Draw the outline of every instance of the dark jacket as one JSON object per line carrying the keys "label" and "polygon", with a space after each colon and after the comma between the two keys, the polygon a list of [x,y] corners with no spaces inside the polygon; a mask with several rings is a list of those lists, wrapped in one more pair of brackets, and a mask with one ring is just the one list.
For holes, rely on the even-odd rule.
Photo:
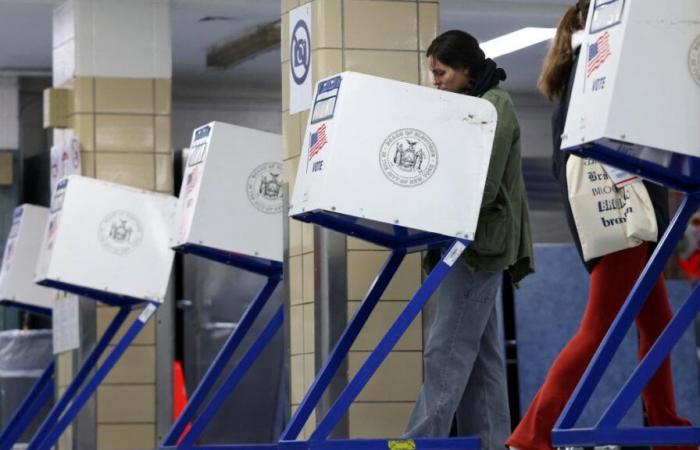
{"label": "dark jacket", "polygon": [[[587,262],[584,259],[578,234],[572,213],[568,195],[566,172],[566,164],[570,154],[560,150],[561,144],[561,135],[563,134],[579,55],[578,50],[575,54],[567,85],[564,90],[559,104],[555,110],[552,117],[553,165],[553,174],[558,181],[565,208],[566,219],[580,257],[589,273],[601,258],[595,258]],[[644,181],[655,211],[659,235],[662,235],[669,223],[669,211],[667,190],[659,185],[650,182]],[[656,246],[650,245],[650,253]]]}

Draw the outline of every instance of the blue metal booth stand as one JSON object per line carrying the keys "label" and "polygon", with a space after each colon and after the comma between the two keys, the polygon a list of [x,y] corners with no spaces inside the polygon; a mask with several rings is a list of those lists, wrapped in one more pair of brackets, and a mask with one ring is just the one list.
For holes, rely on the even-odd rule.
{"label": "blue metal booth stand", "polygon": [[[0,450],[10,450],[18,441],[29,426],[35,419],[44,406],[50,403],[54,395],[54,361],[52,360],[26,396],[15,413],[0,434]],[[51,309],[31,305],[9,302],[3,302],[3,304],[15,306],[22,310],[36,314],[51,317],[52,313]]]}
{"label": "blue metal booth stand", "polygon": [[[311,223],[371,242],[390,249],[391,253],[363,301],[312,384],[284,432],[279,443],[280,449],[300,450],[381,449],[480,449],[479,438],[452,438],[436,439],[420,438],[403,440],[399,438],[369,439],[328,439],[333,429],[346,413],[354,401],[447,275],[453,265],[470,241],[409,229],[396,225],[383,224],[327,211],[315,211],[296,215],[296,219]],[[300,433],[372,312],[405,256],[410,252],[449,246],[449,249],[416,292],[358,371],[338,397],[306,442],[298,439]]]}
{"label": "blue metal booth stand", "polygon": [[[223,403],[233,391],[239,382],[283,324],[284,318],[283,306],[280,306],[250,347],[243,355],[238,363],[225,378],[206,404],[205,403],[214,386],[265,305],[274,292],[283,275],[283,266],[280,262],[211,248],[194,244],[184,244],[174,249],[182,252],[196,255],[228,265],[246,270],[266,277],[267,281],[246,309],[234,330],[228,338],[203,377],[183,411],[171,428],[159,447],[164,450],[169,449],[258,448],[264,447],[277,448],[276,444],[204,445],[195,445],[197,440]],[[197,411],[203,406],[205,407],[197,417]],[[191,429],[186,429],[191,422]]]}

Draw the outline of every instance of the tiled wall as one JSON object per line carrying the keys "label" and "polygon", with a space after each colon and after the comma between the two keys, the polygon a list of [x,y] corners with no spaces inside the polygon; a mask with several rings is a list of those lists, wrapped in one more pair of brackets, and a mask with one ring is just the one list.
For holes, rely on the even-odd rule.
{"label": "tiled wall", "polygon": [[[439,30],[439,1],[392,0],[282,0],[282,97],[284,148],[284,176],[292,189],[309,111],[293,115],[288,113],[289,79],[289,10],[305,3],[312,4],[312,82],[344,70],[357,71],[413,83],[430,84],[424,62],[424,50]],[[420,320],[417,320],[351,408],[348,422],[350,437],[397,436],[401,434],[422,382],[422,337]],[[291,359],[292,410],[298,405],[314,377],[314,316],[315,312],[313,227],[291,220],[289,224],[290,243]],[[407,257],[351,352],[348,363],[349,375],[354,374],[397,313],[420,283],[420,255],[414,254]],[[347,245],[348,312],[352,312],[360,303],[388,253],[384,250],[350,238]],[[315,424],[312,416],[305,431]]]}
{"label": "tiled wall", "polygon": [[[83,174],[89,176],[145,189],[172,194],[172,154],[170,138],[171,81],[166,79],[107,78],[103,77],[75,77],[72,84],[73,96],[69,121],[80,142]],[[151,320],[98,389],[96,397],[97,448],[101,450],[147,449],[156,447],[156,405],[155,320]],[[73,351],[58,356],[58,377],[59,393],[73,377]],[[97,337],[101,336],[116,313],[116,309],[98,304],[96,315]],[[60,449],[71,449],[72,436],[70,430],[61,438]],[[134,320],[139,312],[133,312],[128,322]]]}

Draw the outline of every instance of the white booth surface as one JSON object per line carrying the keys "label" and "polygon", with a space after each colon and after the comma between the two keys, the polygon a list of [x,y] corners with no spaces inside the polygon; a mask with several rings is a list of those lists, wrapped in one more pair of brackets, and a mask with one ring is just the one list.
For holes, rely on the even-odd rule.
{"label": "white booth surface", "polygon": [[644,148],[663,150],[696,157],[700,156],[700,128],[697,124],[700,117],[700,2],[696,0],[677,0],[660,2],[656,0],[593,0],[591,5],[580,54],[564,133],[562,137],[562,150],[595,142],[621,142],[631,144],[635,147],[629,149],[644,159],[646,154],[654,155],[653,151],[643,152]]}
{"label": "white booth surface", "polygon": [[176,205],[174,197],[85,177],[73,175],[60,181],[54,195],[37,268],[36,280],[42,284],[116,304],[144,300],[162,302],[166,292],[174,254],[168,246]]}
{"label": "white booth surface", "polygon": [[56,291],[37,285],[34,281],[34,274],[49,213],[48,208],[28,204],[24,204],[17,207],[14,211],[11,229],[6,242],[2,264],[0,268],[0,301],[32,306],[49,310],[53,308]]}
{"label": "white booth surface", "polygon": [[282,261],[282,163],[281,137],[275,134],[219,122],[212,122],[194,130],[192,141],[178,201],[178,211],[172,246],[178,248],[197,246],[216,252],[223,252],[276,261]]}
{"label": "white booth surface", "polygon": [[302,148],[289,214],[300,218],[316,211],[324,211],[362,219],[366,222],[391,225],[465,239],[473,239],[477,223],[496,125],[497,113],[492,104],[482,99],[352,72],[345,72],[318,82]]}

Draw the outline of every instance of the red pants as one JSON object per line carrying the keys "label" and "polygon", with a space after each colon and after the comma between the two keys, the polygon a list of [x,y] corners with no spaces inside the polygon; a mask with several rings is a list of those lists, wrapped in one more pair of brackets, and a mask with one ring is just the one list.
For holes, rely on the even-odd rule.
{"label": "red pants", "polygon": [[[580,327],[575,335],[562,350],[553,363],[541,388],[534,398],[524,417],[506,443],[520,450],[538,450],[551,449],[551,430],[602,340],[635,283],[647,260],[647,243],[637,247],[606,255],[595,267],[591,273],[589,299]],[[677,417],[670,362],[667,358],[641,394],[647,412],[649,424],[655,426],[689,426],[688,420]],[[662,275],[655,285],[636,320],[640,338],[639,348],[640,358],[645,355],[672,317],[664,280]],[[670,449],[687,449],[697,450],[697,447],[668,447]],[[654,447],[659,450],[666,447]]]}

